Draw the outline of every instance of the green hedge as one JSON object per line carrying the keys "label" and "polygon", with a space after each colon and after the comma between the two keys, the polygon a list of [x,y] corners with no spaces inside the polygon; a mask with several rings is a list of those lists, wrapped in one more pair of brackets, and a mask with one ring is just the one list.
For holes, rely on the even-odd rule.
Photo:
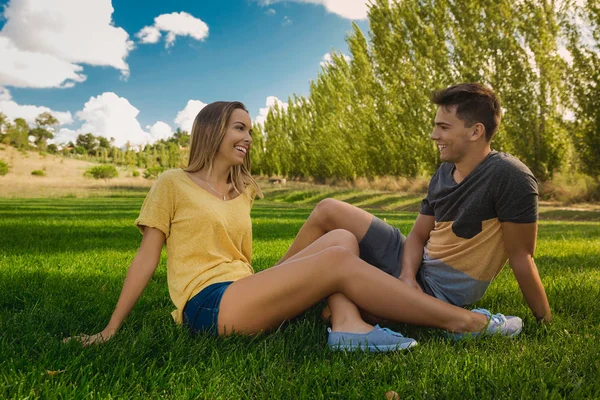
{"label": "green hedge", "polygon": [[7,163],[2,160],[0,160],[0,176],[6,175],[8,172],[9,168]]}
{"label": "green hedge", "polygon": [[105,164],[107,165],[102,165],[90,168],[83,175],[88,176],[98,179],[109,179],[113,178],[118,177],[118,172],[116,168],[112,165]]}
{"label": "green hedge", "polygon": [[144,173],[144,178],[149,179],[156,179],[160,174],[166,170],[167,169],[161,166],[154,166],[156,167],[151,167],[146,169]]}

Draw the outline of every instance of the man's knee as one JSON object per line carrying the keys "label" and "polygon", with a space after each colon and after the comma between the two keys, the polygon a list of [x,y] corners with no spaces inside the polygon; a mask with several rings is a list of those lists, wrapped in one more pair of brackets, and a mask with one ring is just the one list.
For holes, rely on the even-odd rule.
{"label": "man's knee", "polygon": [[327,232],[333,231],[333,230],[341,228],[336,222],[336,218],[334,217],[339,216],[342,209],[342,202],[338,200],[332,198],[328,198],[319,202],[313,211],[314,218],[321,228]]}

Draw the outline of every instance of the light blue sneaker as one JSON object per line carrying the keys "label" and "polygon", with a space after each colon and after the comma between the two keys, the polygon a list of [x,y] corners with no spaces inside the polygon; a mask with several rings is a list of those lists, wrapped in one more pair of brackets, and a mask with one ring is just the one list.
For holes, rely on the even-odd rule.
{"label": "light blue sneaker", "polygon": [[352,351],[357,350],[375,352],[384,352],[408,349],[409,348],[417,345],[417,341],[411,338],[407,338],[399,333],[386,328],[381,328],[377,324],[373,330],[365,334],[361,334],[346,332],[333,332],[328,328],[329,335],[328,340],[329,347],[333,350]]}
{"label": "light blue sneaker", "polygon": [[457,333],[451,332],[446,332],[447,336],[452,339],[459,340],[468,337],[476,337],[483,336],[500,335],[509,337],[513,337],[517,335],[521,332],[523,325],[522,319],[515,316],[505,316],[502,314],[491,314],[487,309],[473,309],[472,312],[483,314],[488,317],[488,323],[482,331],[478,332]]}

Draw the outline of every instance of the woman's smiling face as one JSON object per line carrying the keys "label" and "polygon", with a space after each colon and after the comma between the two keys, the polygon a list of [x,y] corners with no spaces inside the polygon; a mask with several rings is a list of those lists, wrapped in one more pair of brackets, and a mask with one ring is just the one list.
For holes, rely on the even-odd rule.
{"label": "woman's smiling face", "polygon": [[219,162],[224,162],[233,166],[243,164],[245,157],[249,157],[249,153],[252,141],[252,122],[247,112],[242,109],[235,109],[232,113],[227,124],[225,134],[220,144],[216,155],[215,160],[219,159]]}

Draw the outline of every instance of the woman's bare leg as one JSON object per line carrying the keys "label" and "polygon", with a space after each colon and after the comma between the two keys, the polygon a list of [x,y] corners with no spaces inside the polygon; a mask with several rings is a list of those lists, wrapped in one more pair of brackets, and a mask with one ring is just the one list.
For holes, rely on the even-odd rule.
{"label": "woman's bare leg", "polygon": [[[365,333],[373,329],[372,325],[364,321],[357,306],[341,293],[335,293],[327,298],[327,304],[322,312],[322,317],[327,320],[330,320],[332,331],[344,332]],[[335,246],[343,247],[353,254],[359,256],[359,251],[357,239],[351,232],[341,229],[337,229],[326,233],[315,241],[289,258],[287,261],[297,260],[320,252],[328,248]]]}
{"label": "woman's bare leg", "polygon": [[220,306],[219,321],[219,330],[221,334],[235,332],[251,334],[270,329],[299,314],[319,301],[335,293],[341,293],[357,306],[372,314],[395,321],[440,328],[455,332],[478,332],[487,325],[487,316],[475,313],[450,305],[424,293],[410,289],[404,283],[369,265],[342,247],[331,247],[312,255],[287,262],[276,268],[272,268],[234,282],[225,292]]}
{"label": "woman's bare leg", "polygon": [[337,293],[330,295],[327,299],[327,305],[325,309],[329,314],[329,318],[331,325],[331,330],[334,332],[366,333],[372,330],[374,326],[364,320],[358,307],[344,295],[341,293]]}
{"label": "woman's bare leg", "polygon": [[[333,246],[340,246],[346,248],[358,257],[359,253],[358,243],[355,235],[348,231],[341,229],[337,229],[326,233],[303,249],[286,260],[286,262],[294,260],[311,255]],[[328,297],[327,302],[321,313],[323,319],[331,322],[333,331],[348,331],[347,326],[341,327],[338,324],[339,318],[332,318],[332,313],[331,304],[334,303],[333,308],[344,304],[348,307],[354,306],[361,315],[361,322],[366,321],[369,325],[377,323],[386,323],[386,320],[377,316],[368,313],[355,307],[353,303],[340,293]],[[341,296],[345,298],[345,301],[340,300]],[[339,308],[336,313],[343,312]],[[335,295],[335,300],[331,299]]]}

